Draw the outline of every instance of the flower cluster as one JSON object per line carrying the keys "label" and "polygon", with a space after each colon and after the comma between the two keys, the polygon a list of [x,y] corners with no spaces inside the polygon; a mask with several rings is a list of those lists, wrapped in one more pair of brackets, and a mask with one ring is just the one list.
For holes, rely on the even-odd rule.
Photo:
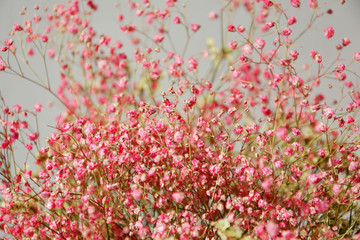
{"label": "flower cluster", "polygon": [[[1,43],[0,70],[14,74],[49,92],[66,109],[57,117],[55,131],[48,137],[46,146],[39,145],[39,129],[32,130],[28,115],[36,117],[42,110],[42,104],[35,104],[33,111],[24,110],[19,104],[9,108],[2,99],[0,118],[0,165],[2,205],[0,209],[0,230],[17,239],[278,239],[360,239],[360,210],[359,119],[360,95],[352,65],[360,60],[360,53],[355,52],[352,59],[344,60],[343,49],[351,47],[349,38],[344,37],[333,47],[338,57],[326,67],[318,50],[304,50],[296,43],[325,14],[332,12],[323,10],[316,0],[312,0],[304,7],[301,0],[292,0],[283,5],[276,1],[265,0],[221,1],[222,7],[209,13],[209,21],[219,21],[222,40],[219,47],[212,38],[206,41],[207,47],[195,53],[188,50],[189,43],[203,29],[200,24],[190,21],[186,14],[187,4],[179,0],[166,0],[163,5],[151,0],[127,1],[131,13],[144,24],[139,24],[122,14],[118,14],[119,32],[130,38],[129,44],[104,33],[98,34],[92,26],[91,15],[101,9],[100,2],[69,0],[67,5],[57,3],[52,11],[35,6],[35,16],[21,24],[15,24],[9,38]],[[59,65],[60,84],[55,92],[51,87],[46,61],[56,61]],[[18,147],[25,148],[39,169],[17,164],[14,153]],[[31,59],[37,57],[44,61],[44,72],[35,75],[37,79],[27,75],[24,66],[31,67]],[[330,80],[329,89],[337,88],[341,92],[336,102],[331,102],[317,90],[323,88],[325,79]],[[184,30],[184,48],[178,52],[170,33],[173,28]],[[292,15],[294,8],[309,8],[313,16],[310,23]],[[238,10],[249,14],[249,21],[238,25],[230,21]],[[333,27],[324,28],[324,41],[333,41],[337,37]],[[305,31],[298,33],[294,27],[303,24]],[[299,67],[300,60],[308,63]],[[22,41],[14,41],[16,35]]]}

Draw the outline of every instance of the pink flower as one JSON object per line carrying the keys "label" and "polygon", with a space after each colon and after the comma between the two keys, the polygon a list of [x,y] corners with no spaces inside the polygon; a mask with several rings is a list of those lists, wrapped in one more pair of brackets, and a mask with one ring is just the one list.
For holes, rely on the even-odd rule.
{"label": "pink flower", "polygon": [[232,39],[229,43],[229,47],[234,50],[237,48],[238,42],[233,40]]}
{"label": "pink flower", "polygon": [[5,46],[6,44],[9,48],[12,44],[13,45],[14,42],[13,39],[6,39],[5,42]]}
{"label": "pink flower", "polygon": [[180,24],[181,22],[179,16],[175,16],[173,20],[173,23],[176,24]]}
{"label": "pink flower", "polygon": [[38,138],[38,134],[36,133],[31,133],[27,134],[27,136],[30,141],[34,141]]}
{"label": "pink flower", "polygon": [[360,52],[357,52],[353,54],[353,59],[357,61],[360,61]]}
{"label": "pink flower", "polygon": [[34,110],[36,112],[41,112],[42,108],[42,105],[38,103],[36,105],[35,103]]}
{"label": "pink flower", "polygon": [[52,201],[54,200],[49,199],[45,205],[46,208],[50,210],[54,209],[56,206],[54,202]]}
{"label": "pink flower", "polygon": [[284,139],[287,135],[287,129],[285,128],[279,128],[278,130],[277,128],[275,135],[276,133],[277,138],[282,139]]}
{"label": "pink flower", "polygon": [[230,24],[229,24],[227,28],[227,31],[230,32],[235,32],[236,30],[234,25]]}
{"label": "pink flower", "polygon": [[13,27],[14,31],[21,31],[22,29],[22,27],[20,25],[16,24],[15,23]]}
{"label": "pink flower", "polygon": [[358,162],[354,161],[351,161],[348,168],[349,168],[349,171],[356,171],[357,170]]}
{"label": "pink flower", "polygon": [[243,33],[245,31],[245,27],[242,25],[238,25],[237,27],[237,31],[241,33]]}
{"label": "pink flower", "polygon": [[351,116],[347,116],[346,121],[348,124],[353,123],[355,121],[353,117]]}
{"label": "pink flower", "polygon": [[30,47],[27,51],[28,56],[33,56],[34,54],[33,48]]}
{"label": "pink flower", "polygon": [[315,58],[316,62],[321,63],[322,61],[322,57],[318,52],[315,56]]}
{"label": "pink flower", "polygon": [[267,22],[266,23],[267,28],[271,28],[275,26],[275,22],[271,21]]}
{"label": "pink flower", "polygon": [[62,208],[65,201],[63,200],[65,199],[59,198],[61,199],[57,199],[55,202],[56,207],[61,208]]}
{"label": "pink flower", "polygon": [[25,148],[29,150],[32,150],[33,146],[31,142],[26,144],[25,143]]}
{"label": "pink flower", "polygon": [[342,39],[342,43],[344,47],[350,44],[351,42],[349,38],[346,37]]}
{"label": "pink flower", "polygon": [[324,29],[324,34],[327,39],[328,39],[332,38],[334,34],[334,31],[333,27],[330,26]]}
{"label": "pink flower", "polygon": [[55,50],[53,48],[49,48],[51,49],[48,49],[47,53],[50,58],[54,58],[55,56]]}
{"label": "pink flower", "polygon": [[75,213],[75,209],[74,206],[71,206],[67,208],[66,211],[67,214],[71,214],[71,215]]}
{"label": "pink flower", "polygon": [[252,46],[249,44],[245,44],[242,48],[242,52],[247,55],[251,55],[253,51]]}
{"label": "pink flower", "polygon": [[321,148],[318,153],[318,154],[320,157],[324,157],[325,155],[325,149],[323,148]]}
{"label": "pink flower", "polygon": [[180,192],[177,192],[172,194],[172,199],[173,197],[174,201],[178,203],[182,201],[183,200],[185,196],[184,193]]}
{"label": "pink flower", "polygon": [[283,166],[282,162],[280,160],[276,160],[274,163],[274,167],[278,169],[282,168]]}
{"label": "pink flower", "polygon": [[289,17],[288,17],[287,21],[289,25],[292,25],[296,23],[297,21],[296,17],[292,16],[291,16]]}
{"label": "pink flower", "polygon": [[42,34],[41,37],[41,41],[45,43],[48,41],[48,36],[46,34]]}
{"label": "pink flower", "polygon": [[287,36],[291,35],[292,31],[292,29],[290,28],[284,28],[283,31],[283,35],[286,36]]}
{"label": "pink flower", "polygon": [[255,234],[258,236],[260,236],[264,234],[265,232],[264,225],[262,224],[254,228]]}
{"label": "pink flower", "polygon": [[46,170],[45,169],[41,169],[43,170],[40,170],[39,174],[39,178],[44,179],[46,179],[50,177]]}
{"label": "pink flower", "polygon": [[334,74],[334,78],[337,80],[342,81],[346,80],[347,76],[345,72],[341,71],[335,71]]}
{"label": "pink flower", "polygon": [[6,68],[6,63],[2,60],[0,58],[0,71],[4,71]]}
{"label": "pink flower", "polygon": [[335,195],[339,195],[339,194],[341,191],[342,186],[339,184],[335,184],[332,186],[332,190],[334,194]]}
{"label": "pink flower", "polygon": [[318,3],[317,0],[309,0],[309,3],[308,4],[311,9],[314,9],[318,7]]}
{"label": "pink flower", "polygon": [[326,107],[323,112],[323,114],[327,119],[331,119],[335,113],[334,110],[329,107]]}
{"label": "pink flower", "polygon": [[300,6],[300,0],[290,0],[292,6],[296,8],[299,8]]}
{"label": "pink flower", "polygon": [[177,143],[181,143],[183,139],[184,135],[183,137],[183,133],[178,131],[178,133],[177,131],[174,135],[174,141]]}
{"label": "pink flower", "polygon": [[21,109],[21,105],[20,107],[18,104],[15,104],[12,108],[14,109],[15,113],[20,113]]}
{"label": "pink flower", "polygon": [[132,192],[132,196],[133,196],[135,200],[140,201],[142,197],[142,190],[140,189],[134,189]]}
{"label": "pink flower", "polygon": [[265,45],[265,41],[261,38],[256,38],[253,45],[258,49],[263,49]]}
{"label": "pink flower", "polygon": [[275,238],[279,233],[279,226],[275,223],[272,221],[268,221],[270,222],[266,223],[265,227],[267,232],[271,237],[271,238]]}
{"label": "pink flower", "polygon": [[218,14],[214,11],[210,11],[212,12],[209,12],[208,16],[210,20],[214,20],[218,18]]}
{"label": "pink flower", "polygon": [[320,182],[321,179],[318,178],[316,174],[313,173],[311,174],[307,177],[308,182],[312,185],[316,185],[319,181]]}
{"label": "pink flower", "polygon": [[200,26],[199,24],[191,24],[190,28],[191,28],[192,31],[197,32],[199,30]]}
{"label": "pink flower", "polygon": [[271,190],[271,188],[273,184],[273,180],[272,178],[268,178],[266,179],[261,183],[261,187],[267,192],[270,192]]}
{"label": "pink flower", "polygon": [[164,40],[164,38],[163,34],[159,33],[160,34],[156,34],[153,39],[155,41],[153,42],[160,43]]}

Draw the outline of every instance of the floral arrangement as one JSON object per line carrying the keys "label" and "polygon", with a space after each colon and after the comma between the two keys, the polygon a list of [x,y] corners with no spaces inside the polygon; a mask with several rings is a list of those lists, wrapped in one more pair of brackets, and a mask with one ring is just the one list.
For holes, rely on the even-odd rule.
{"label": "floral arrangement", "polygon": [[[178,0],[131,0],[114,3],[120,13],[116,19],[121,37],[117,39],[105,33],[95,31],[91,18],[94,13],[102,10],[101,1],[83,0],[70,0],[65,4],[56,4],[52,9],[35,7],[34,14],[25,7],[20,14],[28,16],[24,23],[15,23],[9,37],[0,42],[0,73],[7,73],[34,84],[53,95],[55,101],[63,106],[45,146],[39,143],[40,131],[31,122],[37,119],[43,105],[37,103],[31,111],[18,105],[10,106],[1,98],[0,157],[0,228],[5,239],[258,239],[360,239],[360,213],[359,118],[360,96],[357,69],[360,53],[353,51],[350,39],[338,35],[332,26],[322,28],[324,41],[339,41],[329,50],[337,53],[336,59],[324,59],[318,50],[301,48],[299,39],[308,37],[319,19],[344,4],[345,0],[332,2],[289,0],[219,0],[219,8],[209,13],[208,24],[213,24],[215,30],[208,36],[219,37],[219,41],[209,38],[205,48],[190,52],[189,47],[204,26],[191,21],[187,13],[189,2]],[[26,150],[29,157],[23,166],[14,156],[14,151]],[[324,88],[337,89],[337,101],[330,102]],[[48,72],[48,61],[58,63],[58,73]],[[300,7],[311,15],[310,22],[296,13]],[[38,58],[43,66],[40,72],[35,70],[33,58]],[[236,22],[238,13],[248,16],[246,22]],[[51,79],[59,76],[61,84],[54,89]]]}

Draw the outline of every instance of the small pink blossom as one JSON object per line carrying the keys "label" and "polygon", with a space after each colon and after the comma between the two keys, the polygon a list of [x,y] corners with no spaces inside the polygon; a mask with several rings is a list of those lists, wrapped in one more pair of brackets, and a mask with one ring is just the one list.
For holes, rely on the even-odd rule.
{"label": "small pink blossom", "polygon": [[318,153],[318,154],[320,157],[324,157],[325,155],[325,149],[323,148],[321,148]]}
{"label": "small pink blossom", "polygon": [[41,169],[43,170],[40,170],[39,175],[40,178],[42,179],[46,179],[50,177],[46,170],[45,169]]}
{"label": "small pink blossom", "polygon": [[289,54],[294,60],[297,60],[299,53],[296,51],[290,51]]}
{"label": "small pink blossom", "polygon": [[218,18],[218,14],[214,11],[210,11],[212,12],[209,12],[208,16],[210,20],[214,20]]}
{"label": "small pink blossom", "polygon": [[324,29],[324,34],[327,39],[328,39],[332,38],[334,34],[334,31],[333,27],[330,26]]}
{"label": "small pink blossom", "polygon": [[230,32],[235,32],[236,30],[235,26],[231,24],[230,23],[227,27],[227,31]]}
{"label": "small pink blossom", "polygon": [[315,56],[315,58],[316,62],[321,63],[322,62],[322,58],[321,54],[317,53]]}
{"label": "small pink blossom", "polygon": [[61,208],[63,207],[64,202],[65,202],[63,198],[59,198],[61,199],[57,199],[55,202],[56,207]]}
{"label": "small pink blossom", "polygon": [[346,80],[347,76],[345,72],[343,71],[335,71],[334,74],[334,78],[337,80],[342,81]]}
{"label": "small pink blossom", "polygon": [[296,17],[292,16],[291,16],[289,17],[288,17],[287,21],[289,25],[292,25],[296,23],[297,21]]}
{"label": "small pink blossom", "polygon": [[260,225],[254,228],[254,230],[256,235],[258,236],[262,236],[265,232],[264,225]]}
{"label": "small pink blossom", "polygon": [[252,46],[249,44],[245,44],[242,48],[242,52],[247,55],[251,55],[253,51]]}
{"label": "small pink blossom", "polygon": [[254,45],[255,48],[259,49],[263,49],[265,45],[265,41],[261,38],[256,38],[253,45]]}
{"label": "small pink blossom", "polygon": [[20,113],[21,109],[21,105],[20,107],[18,104],[15,104],[12,108],[14,109],[15,113]]}
{"label": "small pink blossom", "polygon": [[311,174],[307,177],[308,182],[312,185],[316,185],[320,180],[317,176],[317,175],[313,173]]}
{"label": "small pink blossom", "polygon": [[41,104],[37,103],[36,105],[35,103],[34,110],[36,112],[41,112],[43,106]]}
{"label": "small pink blossom", "polygon": [[159,33],[160,34],[156,34],[153,39],[155,41],[153,42],[160,43],[164,40],[164,38],[163,34]]}
{"label": "small pink blossom", "polygon": [[360,52],[357,52],[353,54],[353,59],[357,61],[360,61]]}
{"label": "small pink blossom", "polygon": [[74,214],[75,213],[75,209],[74,206],[70,206],[66,208],[66,213],[70,215]]}
{"label": "small pink blossom", "polygon": [[30,151],[31,149],[32,151],[33,146],[31,142],[26,144],[25,143],[25,148]]}
{"label": "small pink blossom", "polygon": [[46,208],[50,210],[54,209],[56,206],[54,202],[50,199],[49,199],[45,205]]}
{"label": "small pink blossom", "polygon": [[41,37],[41,41],[45,43],[48,42],[48,36],[46,34],[42,34]]}
{"label": "small pink blossom", "polygon": [[270,21],[266,23],[266,26],[269,28],[271,28],[275,26],[275,23],[272,21]]}
{"label": "small pink blossom", "polygon": [[6,68],[6,63],[2,60],[0,58],[0,71],[4,71]]}
{"label": "small pink blossom", "polygon": [[268,234],[269,234],[271,238],[275,238],[279,233],[280,229],[279,231],[279,226],[275,223],[272,221],[270,221],[266,223],[265,227]]}
{"label": "small pink blossom", "polygon": [[242,25],[238,25],[237,27],[237,31],[241,33],[243,33],[245,31],[245,27]]}
{"label": "small pink blossom", "polygon": [[179,132],[179,131],[175,133],[174,136],[174,141],[178,143],[181,143],[183,141],[183,137],[184,137],[182,132]]}
{"label": "small pink blossom", "polygon": [[229,42],[229,47],[234,50],[237,48],[238,42],[233,40]]}
{"label": "small pink blossom", "polygon": [[34,54],[33,48],[30,47],[27,51],[28,56],[33,56]]}
{"label": "small pink blossom", "polygon": [[14,40],[13,39],[6,39],[5,42],[5,46],[6,44],[9,48],[12,44],[13,46]]}
{"label": "small pink blossom", "polygon": [[142,190],[140,189],[134,189],[132,192],[132,196],[133,196],[135,200],[140,201],[142,197]]}
{"label": "small pink blossom", "polygon": [[180,192],[177,192],[172,194],[172,198],[173,198],[175,202],[179,203],[183,200],[185,196],[184,193]]}
{"label": "small pink blossom", "polygon": [[18,24],[14,24],[13,28],[15,32],[16,31],[21,31],[22,29],[22,27]]}
{"label": "small pink blossom", "polygon": [[6,140],[2,141],[1,146],[2,149],[6,149],[9,145],[10,143],[8,139],[4,139]]}
{"label": "small pink blossom", "polygon": [[308,4],[311,9],[314,9],[318,7],[318,3],[317,0],[309,0]]}
{"label": "small pink blossom", "polygon": [[291,35],[292,31],[292,29],[290,28],[284,28],[283,31],[283,35],[286,36],[287,36]]}
{"label": "small pink blossom", "polygon": [[27,136],[30,141],[34,141],[38,138],[38,134],[34,132],[32,133],[27,134]]}
{"label": "small pink blossom", "polygon": [[323,114],[327,119],[331,119],[335,113],[334,110],[329,107],[326,107],[323,112]]}
{"label": "small pink blossom", "polygon": [[354,161],[351,161],[348,168],[349,168],[349,171],[356,171],[358,166],[358,162]]}
{"label": "small pink blossom", "polygon": [[349,38],[346,37],[342,39],[342,44],[344,47],[350,44],[351,42]]}
{"label": "small pink blossom", "polygon": [[341,188],[342,188],[340,184],[335,184],[332,186],[332,190],[334,194],[335,195],[339,195],[340,191],[341,193]]}
{"label": "small pink blossom", "polygon": [[47,53],[50,58],[54,58],[55,56],[55,50],[53,48],[49,48],[51,49],[48,49]]}
{"label": "small pink blossom", "polygon": [[346,121],[348,124],[353,123],[355,121],[353,117],[351,116],[347,116]]}
{"label": "small pink blossom", "polygon": [[180,20],[179,16],[175,16],[173,20],[173,23],[176,24],[180,24],[181,22],[181,20]]}
{"label": "small pink blossom", "polygon": [[198,24],[191,24],[190,27],[193,32],[196,32],[200,29],[200,25]]}
{"label": "small pink blossom", "polygon": [[300,0],[290,0],[291,5],[296,8],[299,8],[300,6]]}

